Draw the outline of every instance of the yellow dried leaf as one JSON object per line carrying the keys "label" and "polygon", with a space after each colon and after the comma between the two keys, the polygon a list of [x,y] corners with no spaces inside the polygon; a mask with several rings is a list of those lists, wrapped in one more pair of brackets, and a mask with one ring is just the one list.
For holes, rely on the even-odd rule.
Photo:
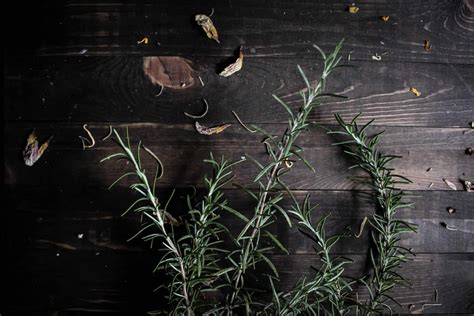
{"label": "yellow dried leaf", "polygon": [[421,92],[419,91],[414,87],[410,87],[410,92],[411,92],[418,97],[421,95]]}
{"label": "yellow dried leaf", "polygon": [[226,124],[213,127],[207,127],[202,125],[198,122],[196,120],[195,125],[195,127],[198,133],[204,135],[208,135],[217,134],[222,132],[226,129],[231,126],[230,124]]}
{"label": "yellow dried leaf", "polygon": [[243,51],[241,46],[239,52],[239,57],[237,58],[235,62],[227,66],[219,75],[225,77],[227,77],[241,70],[241,69],[243,65]]}
{"label": "yellow dried leaf", "polygon": [[424,43],[424,47],[425,51],[431,51],[432,47],[430,42],[429,40],[425,40]]}
{"label": "yellow dried leaf", "polygon": [[207,16],[202,14],[199,14],[194,17],[199,26],[200,25],[205,32],[208,37],[209,38],[213,39],[217,42],[220,43],[219,39],[218,38],[218,34],[217,30],[213,24],[212,20]]}
{"label": "yellow dried leaf", "polygon": [[381,16],[381,18],[384,22],[388,22],[390,18],[390,16],[388,15],[383,15],[385,16]]}
{"label": "yellow dried leaf", "polygon": [[348,11],[353,14],[354,14],[358,13],[359,9],[356,5],[355,7],[355,4],[351,4],[350,6],[349,4]]}

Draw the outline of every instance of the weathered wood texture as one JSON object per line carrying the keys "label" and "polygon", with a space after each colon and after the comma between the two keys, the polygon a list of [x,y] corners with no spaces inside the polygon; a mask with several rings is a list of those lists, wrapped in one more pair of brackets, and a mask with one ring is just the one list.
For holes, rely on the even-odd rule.
{"label": "weathered wood texture", "polygon": [[[80,125],[72,123],[39,123],[34,124],[40,139],[47,139],[50,135],[54,135],[51,146],[34,168],[27,168],[18,156],[28,134],[31,123],[11,124],[8,130],[9,135],[17,135],[7,139],[5,151],[5,182],[9,184],[38,185],[58,185],[67,186],[72,180],[89,185],[109,185],[129,168],[123,161],[109,161],[98,163],[102,159],[120,149],[110,140],[104,142],[99,139],[108,133],[109,128],[107,124],[90,124],[89,127],[97,140],[97,145],[91,150],[83,151],[79,135],[85,136],[85,132]],[[178,125],[147,123],[113,125],[125,136],[124,126],[128,126],[132,142],[138,145],[138,139],[162,158],[165,168],[164,176],[157,184],[162,187],[194,185],[202,185],[202,173],[210,171],[203,160],[208,158],[211,151],[217,156],[223,155],[230,159],[238,159],[246,153],[266,162],[265,147],[261,142],[262,137],[247,132],[236,123],[220,135],[207,136],[198,134],[191,123]],[[447,178],[461,190],[463,186],[460,180],[474,179],[473,157],[465,154],[465,148],[471,146],[474,139],[474,133],[466,133],[467,129],[455,128],[435,128],[377,127],[370,130],[376,132],[386,129],[381,148],[384,152],[404,156],[393,164],[398,173],[409,177],[414,183],[405,186],[406,189],[421,190],[452,190],[443,182],[443,178]],[[351,160],[342,153],[342,148],[331,145],[337,140],[328,136],[323,129],[316,127],[305,133],[300,138],[299,145],[305,148],[305,156],[315,167],[317,172],[312,174],[304,164],[296,164],[293,171],[285,177],[288,185],[295,189],[317,189],[348,190],[361,187],[347,177],[361,173],[355,170],[347,170],[352,164]],[[236,182],[245,185],[255,186],[253,179],[259,168],[250,161],[235,167]],[[153,173],[155,162],[153,157],[143,154],[143,162],[145,169]],[[264,124],[263,127],[272,132],[284,132],[285,125]],[[119,185],[131,184],[126,180]]]}
{"label": "weathered wood texture", "polygon": [[[257,123],[286,122],[285,112],[271,95],[276,94],[297,109],[300,105],[298,92],[305,86],[295,66],[299,63],[313,81],[319,76],[320,62],[316,59],[305,60],[293,58],[259,58],[245,59],[243,71],[229,78],[220,77],[216,73],[215,65],[219,58],[198,57],[190,59],[196,71],[193,85],[181,90],[165,89],[159,97],[160,86],[153,86],[143,72],[143,57],[69,57],[65,58],[27,58],[19,64],[7,64],[5,118],[12,121],[16,120],[79,121],[126,121],[176,123],[190,122],[183,112],[201,113],[203,106],[200,98],[206,98],[211,107],[205,121],[216,123],[233,119],[231,110],[236,111],[245,122]],[[312,121],[327,124],[334,123],[333,113],[339,113],[353,116],[362,111],[367,119],[376,118],[375,124],[405,126],[468,127],[469,119],[474,117],[473,97],[474,65],[462,65],[427,63],[394,63],[382,61],[344,62],[358,67],[338,70],[329,80],[328,91],[346,96],[348,100],[332,99],[323,100],[324,105],[310,116]],[[419,98],[409,91],[409,87],[416,87],[422,94]],[[309,55],[316,56],[316,50],[312,49]],[[204,87],[199,83],[198,76],[203,79]]]}
{"label": "weathered wood texture", "polygon": [[[315,43],[329,51],[341,38],[346,38],[345,50],[352,51],[353,59],[371,60],[373,53],[389,53],[383,58],[392,61],[443,62],[469,64],[474,63],[474,52],[472,28],[473,7],[470,1],[399,2],[387,1],[375,3],[371,1],[361,1],[356,4],[361,8],[357,16],[346,13],[348,3],[328,1],[302,1],[291,3],[273,1],[258,4],[251,0],[235,3],[215,0],[203,3],[184,1],[167,2],[143,1],[136,3],[105,1],[99,3],[89,2],[66,1],[62,6],[55,3],[39,6],[38,23],[38,32],[50,35],[41,37],[40,46],[36,53],[43,55],[78,55],[86,48],[86,54],[127,54],[203,56],[229,56],[240,44],[253,49],[249,57],[267,57],[271,56],[307,58],[310,54],[309,44]],[[221,44],[208,40],[193,20],[194,14],[209,14],[212,8],[216,9],[213,19],[220,33]],[[434,49],[430,53],[423,50],[423,40],[430,40]],[[391,19],[386,24],[380,21],[381,15],[390,15]],[[136,44],[145,36],[149,37],[149,45]]]}
{"label": "weathered wood texture", "polygon": [[[386,129],[381,148],[382,152],[404,156],[392,166],[414,182],[404,188],[415,195],[416,208],[399,212],[399,217],[418,225],[418,233],[401,241],[418,255],[400,271],[412,281],[414,287],[397,289],[392,296],[402,304],[399,313],[474,314],[474,194],[463,191],[462,180],[474,180],[474,158],[464,153],[467,147],[474,147],[474,133],[467,125],[474,120],[474,2],[469,0],[447,1],[361,1],[359,14],[346,13],[348,3],[329,1],[206,1],[148,1],[126,2],[92,1],[35,2],[26,11],[18,1],[11,12],[23,12],[14,23],[31,22],[28,40],[14,32],[7,32],[4,65],[4,197],[2,240],[6,264],[4,286],[8,292],[0,304],[1,315],[81,315],[86,314],[141,315],[159,306],[162,294],[151,292],[162,280],[152,273],[158,255],[139,240],[125,241],[135,233],[141,223],[134,216],[119,217],[134,199],[125,180],[109,191],[107,187],[129,167],[122,162],[98,162],[119,148],[111,141],[101,141],[111,124],[123,131],[127,125],[133,142],[140,140],[162,158],[166,170],[158,186],[160,200],[167,198],[173,186],[179,188],[171,206],[176,216],[186,211],[182,197],[191,191],[189,184],[198,187],[198,198],[202,192],[204,174],[211,169],[202,161],[212,153],[236,159],[246,154],[265,160],[261,136],[245,132],[230,113],[234,109],[246,123],[255,123],[277,134],[285,131],[285,111],[270,97],[274,93],[290,103],[295,111],[299,106],[298,93],[304,86],[295,66],[300,64],[312,82],[318,78],[321,60],[312,46],[313,42],[329,52],[344,36],[343,61],[357,68],[343,68],[330,77],[328,91],[345,95],[347,99],[327,99],[310,116],[311,121],[326,128],[335,128],[334,112],[348,119],[362,111],[361,123],[376,118],[372,133]],[[285,179],[299,199],[310,192],[312,202],[320,205],[313,215],[315,220],[329,212],[329,233],[339,233],[347,228],[356,233],[363,218],[374,212],[374,206],[356,196],[359,190],[367,190],[347,177],[360,174],[347,168],[352,164],[320,126],[302,134],[299,143],[318,172],[314,174],[298,163]],[[270,256],[281,272],[281,287],[288,288],[301,276],[309,276],[318,264],[311,242],[279,220],[271,230],[288,246],[291,256],[274,253]],[[353,277],[367,272],[369,231],[367,227],[360,238],[346,238],[334,250],[355,260],[346,272]],[[50,147],[33,167],[24,166],[21,156],[27,135],[34,127],[41,142],[54,134]],[[233,123],[223,134],[208,137],[197,134],[190,119],[182,112],[202,113],[204,97],[211,107],[202,124]],[[160,58],[162,74],[155,70],[152,74],[173,87],[162,90],[145,75],[143,66],[146,56],[177,56],[170,59]],[[212,19],[219,30],[221,45],[208,39],[194,20],[195,13],[208,14],[214,8]],[[232,59],[241,44],[245,54],[243,70],[227,79],[217,76],[218,70]],[[229,184],[224,191],[230,204],[247,212],[252,208],[252,199]],[[252,180],[257,169],[249,162],[237,166],[235,182],[255,188]],[[87,123],[98,143],[94,148],[83,151],[78,135],[84,135],[82,124]],[[236,231],[243,223],[226,213],[222,219]],[[152,173],[155,162],[143,152],[144,167]],[[433,301],[436,289],[441,306],[422,306]],[[456,184],[457,191],[450,189],[443,181],[443,177]],[[408,89],[415,86],[422,93],[418,98]],[[149,38],[149,45],[136,44],[145,35]],[[432,44],[432,51],[422,49],[426,39]],[[258,286],[262,271],[256,271],[254,283]],[[381,21],[380,15],[391,15],[388,22]],[[449,206],[458,210],[453,214],[446,212]],[[373,60],[374,53],[381,56],[381,61]],[[192,67],[192,73],[178,67]]]}

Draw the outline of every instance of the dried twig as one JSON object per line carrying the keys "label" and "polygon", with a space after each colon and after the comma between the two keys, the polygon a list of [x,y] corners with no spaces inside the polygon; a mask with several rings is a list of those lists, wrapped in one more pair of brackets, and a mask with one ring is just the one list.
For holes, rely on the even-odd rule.
{"label": "dried twig", "polygon": [[362,234],[366,223],[368,219],[366,215],[361,223],[359,228],[359,232],[353,236],[356,238],[360,238]]}
{"label": "dried twig", "polygon": [[253,130],[246,126],[240,118],[235,111],[232,111],[232,113],[242,127],[248,131],[248,132],[253,133],[258,132],[255,130]]}
{"label": "dried twig", "polygon": [[150,154],[157,162],[159,166],[159,172],[160,170],[159,176],[157,173],[156,179],[159,179],[163,176],[164,172],[164,168],[163,164],[159,158],[148,148],[144,145],[142,143],[142,146],[146,152]]}
{"label": "dried twig", "polygon": [[199,115],[193,115],[186,112],[184,112],[184,116],[185,115],[191,118],[196,119],[202,118],[205,117],[208,112],[209,105],[208,104],[207,100],[204,98],[202,98],[202,100],[205,106],[205,110],[204,110],[203,114]]}
{"label": "dried twig", "polygon": [[113,131],[112,127],[110,124],[109,126],[109,131],[107,135],[100,140],[104,141],[106,140],[112,135]]}
{"label": "dried twig", "polygon": [[[83,146],[83,150],[85,150],[87,148],[91,148],[95,146],[95,140],[92,134],[87,127],[87,124],[84,124],[83,127],[84,130],[87,134],[90,139],[90,140],[84,137],[80,136],[78,137],[81,139]],[[86,145],[85,141],[87,140],[90,144],[91,145]]]}

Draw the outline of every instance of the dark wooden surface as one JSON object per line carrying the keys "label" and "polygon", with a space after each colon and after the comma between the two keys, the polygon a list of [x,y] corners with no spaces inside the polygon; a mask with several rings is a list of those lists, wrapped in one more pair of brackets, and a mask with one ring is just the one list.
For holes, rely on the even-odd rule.
{"label": "dark wooden surface", "polygon": [[[56,1],[34,5],[21,17],[32,24],[27,42],[9,32],[4,61],[4,197],[2,241],[6,295],[0,304],[1,315],[79,315],[88,313],[141,315],[155,307],[160,298],[152,290],[161,282],[151,273],[158,256],[139,241],[125,242],[138,228],[137,218],[119,216],[133,199],[124,182],[110,192],[106,187],[128,167],[122,163],[99,163],[100,159],[117,150],[112,142],[99,140],[107,134],[109,123],[122,130],[128,125],[133,141],[140,139],[163,159],[166,171],[158,189],[165,197],[173,186],[179,189],[173,209],[183,213],[183,201],[178,197],[190,192],[189,184],[202,188],[202,176],[211,169],[202,161],[210,152],[236,159],[245,153],[264,158],[264,148],[256,135],[247,133],[235,120],[230,112],[235,109],[245,122],[257,123],[274,132],[285,130],[285,113],[271,98],[272,92],[298,108],[298,93],[303,87],[295,66],[300,63],[311,81],[317,79],[321,61],[312,47],[313,42],[328,52],[344,36],[344,61],[357,67],[343,69],[330,78],[329,91],[347,95],[347,100],[329,99],[311,115],[311,121],[332,128],[334,112],[349,118],[363,111],[362,121],[376,118],[372,132],[386,130],[381,150],[405,157],[393,166],[414,182],[404,188],[415,195],[416,209],[401,211],[400,217],[419,225],[419,233],[401,241],[418,255],[401,269],[412,281],[413,287],[397,289],[393,295],[401,304],[400,313],[474,314],[474,194],[463,191],[462,180],[474,180],[474,157],[465,154],[466,147],[474,147],[474,132],[469,132],[469,122],[474,121],[474,1],[358,1],[360,12],[354,15],[345,11],[348,3],[328,1],[203,1],[179,1],[94,2]],[[313,175],[298,164],[285,180],[301,196],[311,192],[313,202],[320,205],[314,219],[330,211],[329,230],[335,233],[349,227],[356,232],[363,217],[371,214],[374,206],[355,197],[358,190],[366,190],[347,178],[358,173],[346,169],[352,164],[320,126],[301,135],[300,143],[317,172]],[[282,270],[281,287],[289,287],[300,275],[312,273],[310,267],[319,265],[310,243],[281,222],[272,229],[290,249],[291,257],[276,253],[271,256]],[[143,71],[143,56],[172,56],[191,65],[190,85],[177,89],[167,89],[157,98],[160,88],[152,84]],[[334,250],[355,260],[347,274],[357,276],[366,271],[368,231],[359,239],[347,239]],[[35,127],[41,141],[55,135],[47,152],[33,167],[26,167],[20,157],[27,135]],[[201,113],[203,96],[210,103],[209,114],[201,121],[206,124],[232,123],[223,134],[208,137],[196,134],[191,121],[182,112]],[[239,45],[243,45],[245,57],[242,71],[228,79],[217,76],[217,67],[231,58]],[[221,45],[207,39],[193,20],[194,14],[209,12],[214,8],[213,20],[220,34]],[[252,201],[230,185],[225,190],[231,204],[247,210]],[[98,141],[95,147],[83,152],[79,138],[86,122]],[[256,170],[249,164],[236,167],[236,182],[249,185]],[[422,306],[433,301],[436,289],[441,306]],[[224,220],[235,229],[241,224],[226,216]],[[151,40],[147,46],[135,44],[145,35]],[[412,85],[423,93],[418,97],[407,91]],[[432,42],[432,51],[423,50],[423,40]],[[449,179],[459,190],[451,190],[442,180]],[[145,158],[145,168],[152,169],[153,160]],[[385,23],[379,19],[380,14],[392,17]],[[371,59],[375,53],[383,56],[381,62]],[[441,223],[456,227],[456,231],[447,230]],[[449,215],[446,208],[453,207],[458,211]],[[22,9],[19,2],[13,16]]]}

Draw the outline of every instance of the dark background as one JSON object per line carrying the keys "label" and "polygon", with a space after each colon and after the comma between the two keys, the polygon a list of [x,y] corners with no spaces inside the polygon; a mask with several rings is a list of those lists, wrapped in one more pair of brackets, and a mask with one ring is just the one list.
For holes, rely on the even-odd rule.
{"label": "dark background", "polygon": [[[398,288],[392,295],[403,305],[397,309],[406,313],[443,313],[474,314],[474,195],[464,191],[461,180],[474,180],[473,157],[465,154],[466,147],[474,147],[474,134],[468,125],[474,118],[474,1],[357,1],[358,14],[347,13],[347,1],[121,1],[54,1],[25,5],[18,3],[3,13],[6,20],[4,60],[4,205],[2,209],[3,293],[0,309],[1,315],[67,315],[95,313],[139,315],[157,307],[162,299],[151,291],[161,282],[152,272],[158,255],[140,241],[126,242],[138,229],[138,218],[119,216],[134,199],[125,182],[110,191],[106,187],[128,168],[122,163],[99,163],[100,159],[118,150],[112,141],[101,141],[110,124],[122,130],[128,125],[133,142],[141,139],[165,164],[165,175],[159,184],[160,198],[169,195],[171,186],[179,189],[173,205],[177,213],[183,212],[181,196],[191,192],[188,185],[203,186],[202,176],[211,169],[202,162],[211,152],[235,159],[247,153],[264,159],[264,148],[258,136],[246,132],[235,120],[230,111],[235,110],[246,123],[257,123],[276,133],[285,130],[286,112],[270,97],[273,92],[298,109],[298,93],[304,86],[295,66],[299,63],[312,81],[318,79],[321,61],[312,43],[329,52],[344,37],[343,62],[358,67],[339,70],[329,80],[329,92],[347,95],[348,100],[328,100],[312,114],[311,121],[327,127],[335,124],[333,113],[340,113],[346,120],[363,111],[361,123],[375,118],[373,132],[386,130],[381,150],[405,157],[394,164],[397,171],[413,180],[413,184],[403,187],[417,195],[415,209],[400,211],[401,218],[419,225],[418,233],[402,241],[418,255],[401,270],[413,283],[412,288]],[[328,229],[334,234],[349,226],[356,232],[363,217],[373,212],[373,206],[353,196],[361,188],[347,177],[357,173],[346,169],[352,164],[322,128],[313,128],[299,138],[308,160],[316,167],[316,175],[297,164],[286,180],[301,198],[308,190],[319,207],[314,218],[331,211]],[[317,260],[309,241],[280,222],[273,230],[290,249],[291,256],[275,253],[272,258],[281,272],[281,287],[289,287],[302,275],[310,275]],[[189,62],[194,71],[192,85],[162,91],[151,83],[143,71],[143,56],[177,56],[176,61]],[[348,267],[348,275],[359,276],[367,270],[368,233],[367,229],[360,239],[347,239],[334,250],[357,261]],[[54,134],[46,153],[32,168],[24,165],[21,155],[29,133],[34,127],[41,143]],[[201,122],[207,125],[233,123],[223,134],[210,136],[198,135],[190,119],[182,112],[201,113],[203,96],[210,103],[209,113]],[[207,38],[193,20],[194,14],[209,14],[214,7],[212,18],[220,35],[221,45]],[[216,70],[231,59],[241,44],[245,54],[243,70],[228,78],[218,77]],[[225,190],[232,206],[249,210],[252,201],[230,185]],[[98,143],[94,148],[83,151],[78,135],[86,136],[81,126],[87,122]],[[236,167],[236,182],[249,185],[256,169],[249,164]],[[181,80],[175,64],[167,64],[167,70]],[[144,156],[145,169],[152,170],[155,162]],[[441,306],[422,306],[433,302],[436,290]],[[407,90],[415,86],[422,94],[418,98]],[[442,180],[449,179],[459,190],[453,191]],[[423,41],[430,40],[432,51],[424,51]],[[136,44],[146,35],[149,45]],[[225,219],[232,226],[240,225],[233,218]],[[379,16],[390,15],[390,20],[384,23]],[[449,206],[458,210],[452,215],[446,211]],[[372,60],[374,53],[383,57],[380,61]],[[447,230],[441,222],[458,229]]]}

